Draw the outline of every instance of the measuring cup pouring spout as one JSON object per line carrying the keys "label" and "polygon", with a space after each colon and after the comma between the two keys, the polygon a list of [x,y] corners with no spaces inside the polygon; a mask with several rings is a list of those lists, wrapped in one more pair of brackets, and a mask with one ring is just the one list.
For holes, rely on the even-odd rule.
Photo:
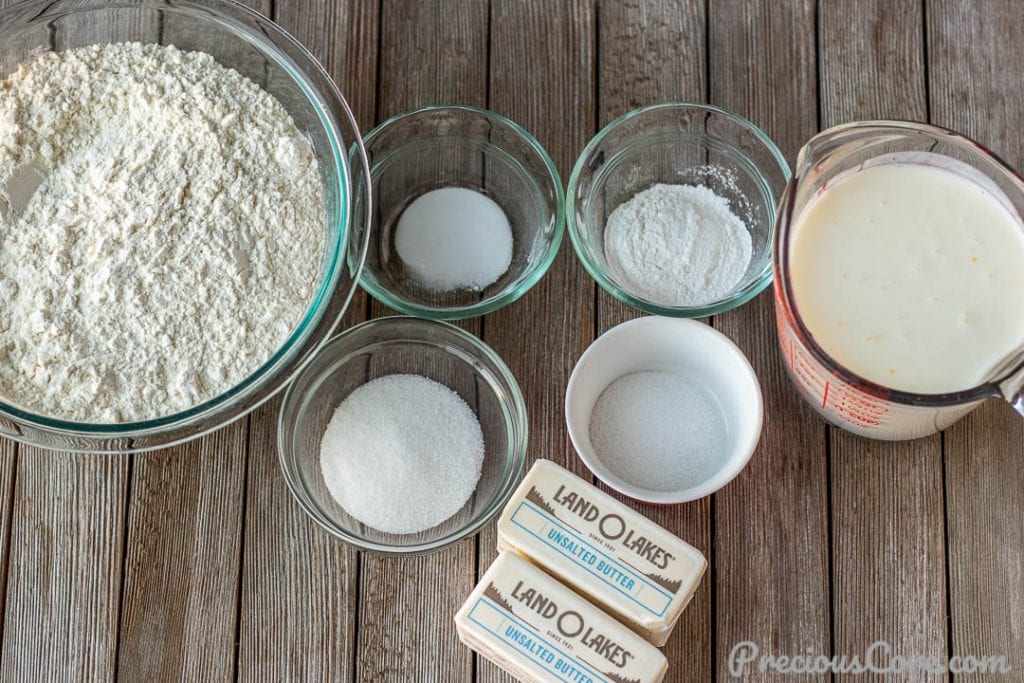
{"label": "measuring cup pouring spout", "polygon": [[992,382],[993,394],[1004,399],[1012,405],[1017,412],[1024,416],[1024,347],[1012,357],[996,372],[997,378]]}
{"label": "measuring cup pouring spout", "polygon": [[918,394],[888,388],[859,376],[835,360],[816,341],[802,318],[792,290],[790,251],[794,225],[806,209],[836,181],[863,169],[884,164],[917,164],[942,168],[976,184],[997,200],[1024,231],[1024,179],[988,149],[952,131],[920,123],[901,121],[865,121],[841,125],[817,134],[800,150],[794,172],[779,205],[773,250],[774,298],[779,347],[788,373],[803,398],[828,421],[848,431],[873,439],[904,440],[928,436],[949,426],[986,400],[999,395],[1024,416],[1024,347],[992,374],[988,382],[957,392],[941,394]]}

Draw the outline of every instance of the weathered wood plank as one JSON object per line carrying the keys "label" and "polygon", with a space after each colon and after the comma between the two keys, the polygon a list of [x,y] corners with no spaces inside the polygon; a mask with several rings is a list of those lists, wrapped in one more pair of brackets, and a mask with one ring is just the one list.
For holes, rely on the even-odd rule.
{"label": "weathered wood plank", "polygon": [[[661,0],[650,2],[599,2],[597,94],[599,126],[604,126],[616,117],[638,107],[664,101],[685,101],[698,102],[706,100],[706,4],[701,0]],[[693,680],[709,680],[712,675],[712,617],[711,613],[712,575],[709,571],[664,650],[670,665],[670,678],[683,676]],[[651,506],[633,502],[601,485],[606,490],[698,548],[712,561],[710,498],[689,504],[672,506]],[[599,289],[597,303],[597,333],[601,334],[618,324],[642,315]]]}
{"label": "weathered wood plank", "polygon": [[[250,416],[249,459],[244,534],[237,673],[239,680],[354,681],[359,554],[315,526],[292,499],[279,469],[276,447],[276,420],[281,401],[279,397]],[[363,131],[369,130],[375,114],[379,3],[375,0],[354,0],[312,4],[295,0],[276,0],[274,19],[306,46],[323,63],[350,104]],[[366,300],[360,292],[350,305],[343,326],[349,326],[365,318]]]}
{"label": "weathered wood plank", "polygon": [[0,439],[0,526],[0,572],[0,644],[3,639],[3,606],[5,602],[8,571],[10,557],[9,553],[10,539],[9,534],[14,494],[19,445],[7,439]]}
{"label": "weathered wood plank", "polygon": [[[357,681],[439,680],[468,680],[472,677],[473,654],[459,643],[450,619],[475,585],[475,539],[469,539],[437,553],[411,558],[386,558],[367,554],[363,556],[360,589],[360,626],[357,657]],[[384,2],[381,26],[380,120],[428,104],[464,104],[485,107],[487,102],[487,3],[470,0],[435,0],[413,3],[390,0]],[[480,334],[480,319],[459,323],[474,334]],[[373,316],[392,313],[374,300],[371,311]]]}
{"label": "weathered wood plank", "polygon": [[247,439],[247,420],[241,420],[202,439],[175,448],[136,456],[132,474],[119,651],[118,678],[126,681],[175,679],[212,681],[233,679],[236,635],[238,572],[240,556]]}
{"label": "weathered wood plank", "polygon": [[399,0],[385,0],[383,5],[380,98],[380,120],[418,107],[434,104],[462,104],[485,107],[487,103],[487,81],[488,13],[487,3],[476,0],[428,0],[424,2],[410,3]]}
{"label": "weathered wood plank", "polygon": [[1024,482],[1020,469],[1024,439],[1024,422],[1007,406],[992,401],[946,431],[946,469],[950,612],[953,656],[1006,656],[1006,663],[1015,673],[1024,670],[1024,558],[1020,539],[1024,537],[1024,503],[1021,499]]}
{"label": "weathered wood plank", "polygon": [[5,680],[63,681],[68,680],[110,680],[114,675],[119,611],[128,459],[122,456],[81,456],[24,447],[20,449],[11,529],[1,677]]}
{"label": "weathered wood plank", "polygon": [[[898,652],[944,659],[946,652],[945,550],[942,487],[942,449],[940,436],[909,442],[889,443],[866,440],[830,427],[833,542],[833,608],[834,650],[838,653],[863,653],[874,641],[885,640]],[[923,120],[927,117],[925,86],[922,4],[916,0],[862,2],[846,0],[822,4],[819,20],[822,128],[855,119],[892,118]]]}
{"label": "weathered wood plank", "polygon": [[[534,134],[551,155],[565,184],[577,155],[595,131],[595,92],[594,87],[596,13],[592,3],[581,0],[493,0],[491,6],[491,108],[519,123]],[[521,300],[485,318],[484,339],[506,360],[524,392],[529,416],[530,443],[527,466],[540,457],[557,461],[584,477],[589,474],[571,449],[563,418],[564,391],[571,369],[594,334],[594,285],[576,259],[566,237],[559,254],[545,277]],[[478,565],[482,573],[495,557],[496,537],[492,523],[480,535]],[[512,680],[478,656],[476,672],[478,681]]]}
{"label": "weathered wood plank", "polygon": [[705,4],[699,0],[600,0],[598,29],[600,50],[597,56],[597,96],[599,125],[603,126],[615,118],[635,108],[660,102],[677,101],[702,101],[706,95]]}
{"label": "weathered wood plank", "polygon": [[[952,652],[959,655],[1006,655],[1016,677],[1024,667],[1024,495],[1024,424],[1008,406],[992,403],[978,410],[946,431],[946,481]],[[933,0],[927,4],[927,23],[931,114],[934,123],[953,128],[984,143],[1018,169],[1024,168],[1024,144],[1018,131],[1024,114],[1024,76],[1018,63],[1024,40],[1019,4],[1010,0],[987,0],[969,3]]]}
{"label": "weathered wood plank", "polygon": [[[749,357],[761,381],[765,407],[765,423],[761,443],[747,468],[729,485],[714,496],[715,598],[714,667],[718,680],[729,680],[728,655],[739,641],[754,641],[764,654],[802,654],[808,647],[819,653],[829,652],[829,614],[827,472],[824,450],[825,427],[790,386],[778,354],[770,292],[766,292],[745,306],[715,318],[715,326],[736,341]],[[815,2],[808,0],[787,3],[711,0],[709,34],[710,101],[749,118],[766,130],[792,162],[798,147],[815,133],[817,91],[815,75]],[[747,669],[747,679],[771,680],[771,676]]]}

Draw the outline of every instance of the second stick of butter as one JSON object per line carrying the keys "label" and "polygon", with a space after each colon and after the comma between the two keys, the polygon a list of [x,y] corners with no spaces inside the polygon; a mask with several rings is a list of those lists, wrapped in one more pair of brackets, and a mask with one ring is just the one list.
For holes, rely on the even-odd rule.
{"label": "second stick of butter", "polygon": [[610,611],[655,645],[664,645],[682,612],[692,598],[707,567],[707,561],[701,552],[673,534],[551,461],[538,460],[510,500],[498,522],[498,548],[521,554]]}

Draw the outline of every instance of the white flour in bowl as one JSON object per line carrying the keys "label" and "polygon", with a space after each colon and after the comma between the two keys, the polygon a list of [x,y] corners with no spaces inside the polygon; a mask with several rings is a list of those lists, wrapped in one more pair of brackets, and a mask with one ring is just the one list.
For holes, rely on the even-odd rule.
{"label": "white flour in bowl", "polygon": [[172,414],[213,398],[244,380],[281,347],[310,304],[322,260],[325,214],[323,191],[312,148],[279,102],[236,71],[222,67],[209,55],[160,46],[125,43],[93,46],[45,55],[17,69],[0,88],[0,399],[44,416],[84,422],[136,421]]}

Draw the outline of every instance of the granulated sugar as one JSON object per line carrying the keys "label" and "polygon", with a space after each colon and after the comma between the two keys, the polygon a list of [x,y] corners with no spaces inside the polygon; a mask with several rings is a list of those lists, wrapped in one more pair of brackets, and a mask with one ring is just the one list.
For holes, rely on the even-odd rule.
{"label": "granulated sugar", "polygon": [[428,192],[411,202],[399,218],[395,238],[396,251],[413,278],[428,289],[439,292],[461,289],[480,291],[497,281],[509,268],[513,252],[513,236],[507,216],[495,201],[483,194],[466,188],[450,187]]}
{"label": "granulated sugar", "polygon": [[681,491],[706,481],[717,470],[724,453],[728,434],[724,413],[716,398],[704,387],[684,375],[667,372],[639,372],[623,376],[607,387],[598,398],[591,416],[589,434],[597,456],[609,471],[629,484],[653,491]]}
{"label": "granulated sugar", "polygon": [[657,184],[641,192],[617,207],[609,216],[605,232],[604,247],[611,275],[633,295],[663,306],[701,306],[724,298],[740,283],[750,263],[752,254],[752,238],[743,220],[733,212],[727,199],[706,186]]}
{"label": "granulated sugar", "polygon": [[328,425],[321,443],[321,465],[326,487],[338,504],[359,521],[379,531],[397,534],[416,533],[440,524],[460,510],[472,494],[480,477],[484,453],[482,430],[474,412],[454,391],[440,383],[418,375],[396,374],[375,379],[356,389],[340,404]]}

